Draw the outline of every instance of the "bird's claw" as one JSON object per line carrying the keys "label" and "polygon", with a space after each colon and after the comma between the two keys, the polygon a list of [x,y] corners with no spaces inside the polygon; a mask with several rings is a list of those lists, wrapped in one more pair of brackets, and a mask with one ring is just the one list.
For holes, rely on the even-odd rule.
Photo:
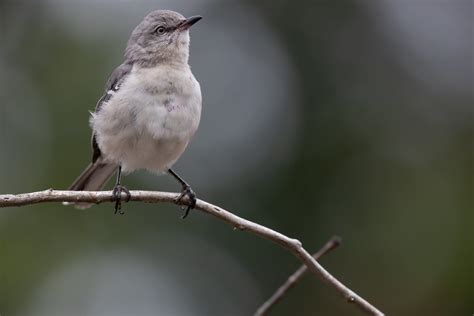
{"label": "bird's claw", "polygon": [[115,212],[113,213],[117,214],[117,212],[122,215],[124,214],[124,213],[121,208],[122,196],[122,192],[126,193],[126,197],[125,202],[129,202],[131,197],[130,191],[125,187],[119,184],[117,184],[114,188],[112,192],[112,198],[114,202],[115,200]]}
{"label": "bird's claw", "polygon": [[176,204],[180,204],[180,203],[183,198],[183,197],[187,196],[189,200],[189,203],[186,208],[185,211],[184,216],[183,214],[182,219],[185,219],[188,215],[190,210],[194,208],[196,205],[197,200],[195,192],[193,191],[189,185],[184,186],[181,193],[176,200]]}

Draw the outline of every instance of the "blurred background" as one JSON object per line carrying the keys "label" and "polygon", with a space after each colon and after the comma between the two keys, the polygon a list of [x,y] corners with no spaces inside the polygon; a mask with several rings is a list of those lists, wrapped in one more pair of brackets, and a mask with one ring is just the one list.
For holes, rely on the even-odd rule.
{"label": "blurred background", "polygon": [[[203,92],[203,114],[199,132],[174,168],[190,183],[199,197],[302,241],[307,250],[315,253],[334,233],[343,237],[343,245],[320,261],[338,279],[389,315],[470,315],[474,310],[473,167],[473,1],[449,0],[231,1],[204,0],[100,1],[45,0],[0,2],[0,193],[19,193],[53,188],[65,190],[90,160],[89,110],[93,110],[111,71],[122,62],[122,53],[130,32],[150,10],[167,8],[188,16],[199,14],[205,18],[191,29],[191,64]],[[128,203],[123,216],[114,215],[112,204],[104,204],[82,211],[54,203],[0,210],[0,315],[251,315],[300,264],[293,256],[276,245],[246,233],[233,231],[231,227],[196,210],[183,222],[180,209],[173,205]],[[274,308],[272,315],[361,315],[357,308],[346,303],[336,292],[310,274]],[[168,176],[157,177],[141,171],[123,178],[129,189],[179,191],[179,186]]]}

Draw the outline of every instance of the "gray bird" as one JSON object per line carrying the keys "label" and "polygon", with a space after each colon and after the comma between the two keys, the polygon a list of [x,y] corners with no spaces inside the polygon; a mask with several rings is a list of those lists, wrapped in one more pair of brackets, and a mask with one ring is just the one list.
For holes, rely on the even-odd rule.
{"label": "gray bird", "polygon": [[[188,63],[190,38],[188,29],[203,17],[197,16],[187,18],[176,12],[165,10],[157,10],[148,14],[132,33],[125,50],[125,61],[113,71],[105,87],[105,93],[98,101],[95,112],[91,113],[90,124],[92,128],[92,161],[79,177],[74,182],[69,189],[79,191],[91,191],[100,190],[110,177],[117,171],[116,183],[113,192],[115,202],[115,213],[121,209],[121,196],[124,191],[129,199],[131,194],[121,183],[121,171],[128,173],[140,169],[145,169],[158,174],[168,172],[182,185],[182,191],[177,203],[186,195],[189,199],[189,203],[184,214],[183,219],[196,204],[196,196],[190,186],[179,176],[171,168],[184,151],[197,129],[200,121],[202,100],[200,86],[192,73]],[[84,203],[75,203],[78,208],[86,208],[92,205]]]}

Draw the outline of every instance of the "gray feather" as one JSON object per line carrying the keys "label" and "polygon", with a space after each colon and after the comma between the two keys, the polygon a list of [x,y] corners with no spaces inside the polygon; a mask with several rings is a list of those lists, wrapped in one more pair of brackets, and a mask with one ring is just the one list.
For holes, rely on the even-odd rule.
{"label": "gray feather", "polygon": [[[130,72],[134,64],[128,63],[124,63],[119,66],[113,71],[106,84],[105,88],[105,92],[102,96],[97,103],[95,111],[96,113],[100,111],[101,105],[110,100],[114,92],[118,91],[121,85],[127,76]],[[101,156],[101,152],[98,146],[96,139],[95,133],[93,131],[91,140],[92,150],[92,162],[95,162]]]}
{"label": "gray feather", "polygon": [[[113,164],[105,163],[100,160],[90,163],[77,179],[73,183],[67,190],[80,191],[97,191],[101,189],[112,175],[114,174],[117,169],[117,166]],[[82,209],[90,207],[93,204],[87,203],[64,203],[67,204],[73,204],[77,207]]]}

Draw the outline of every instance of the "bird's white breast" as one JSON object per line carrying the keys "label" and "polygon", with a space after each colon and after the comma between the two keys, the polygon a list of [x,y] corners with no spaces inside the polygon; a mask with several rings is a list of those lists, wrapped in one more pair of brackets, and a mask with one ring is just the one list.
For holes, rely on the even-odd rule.
{"label": "bird's white breast", "polygon": [[91,119],[91,125],[96,135],[98,144],[105,159],[122,165],[124,171],[132,171],[136,169],[148,169],[152,171],[166,171],[179,158],[197,129],[200,120],[201,108],[201,93],[199,84],[195,79],[187,65],[177,66],[171,66],[167,65],[150,68],[142,68],[134,67],[119,88]]}

